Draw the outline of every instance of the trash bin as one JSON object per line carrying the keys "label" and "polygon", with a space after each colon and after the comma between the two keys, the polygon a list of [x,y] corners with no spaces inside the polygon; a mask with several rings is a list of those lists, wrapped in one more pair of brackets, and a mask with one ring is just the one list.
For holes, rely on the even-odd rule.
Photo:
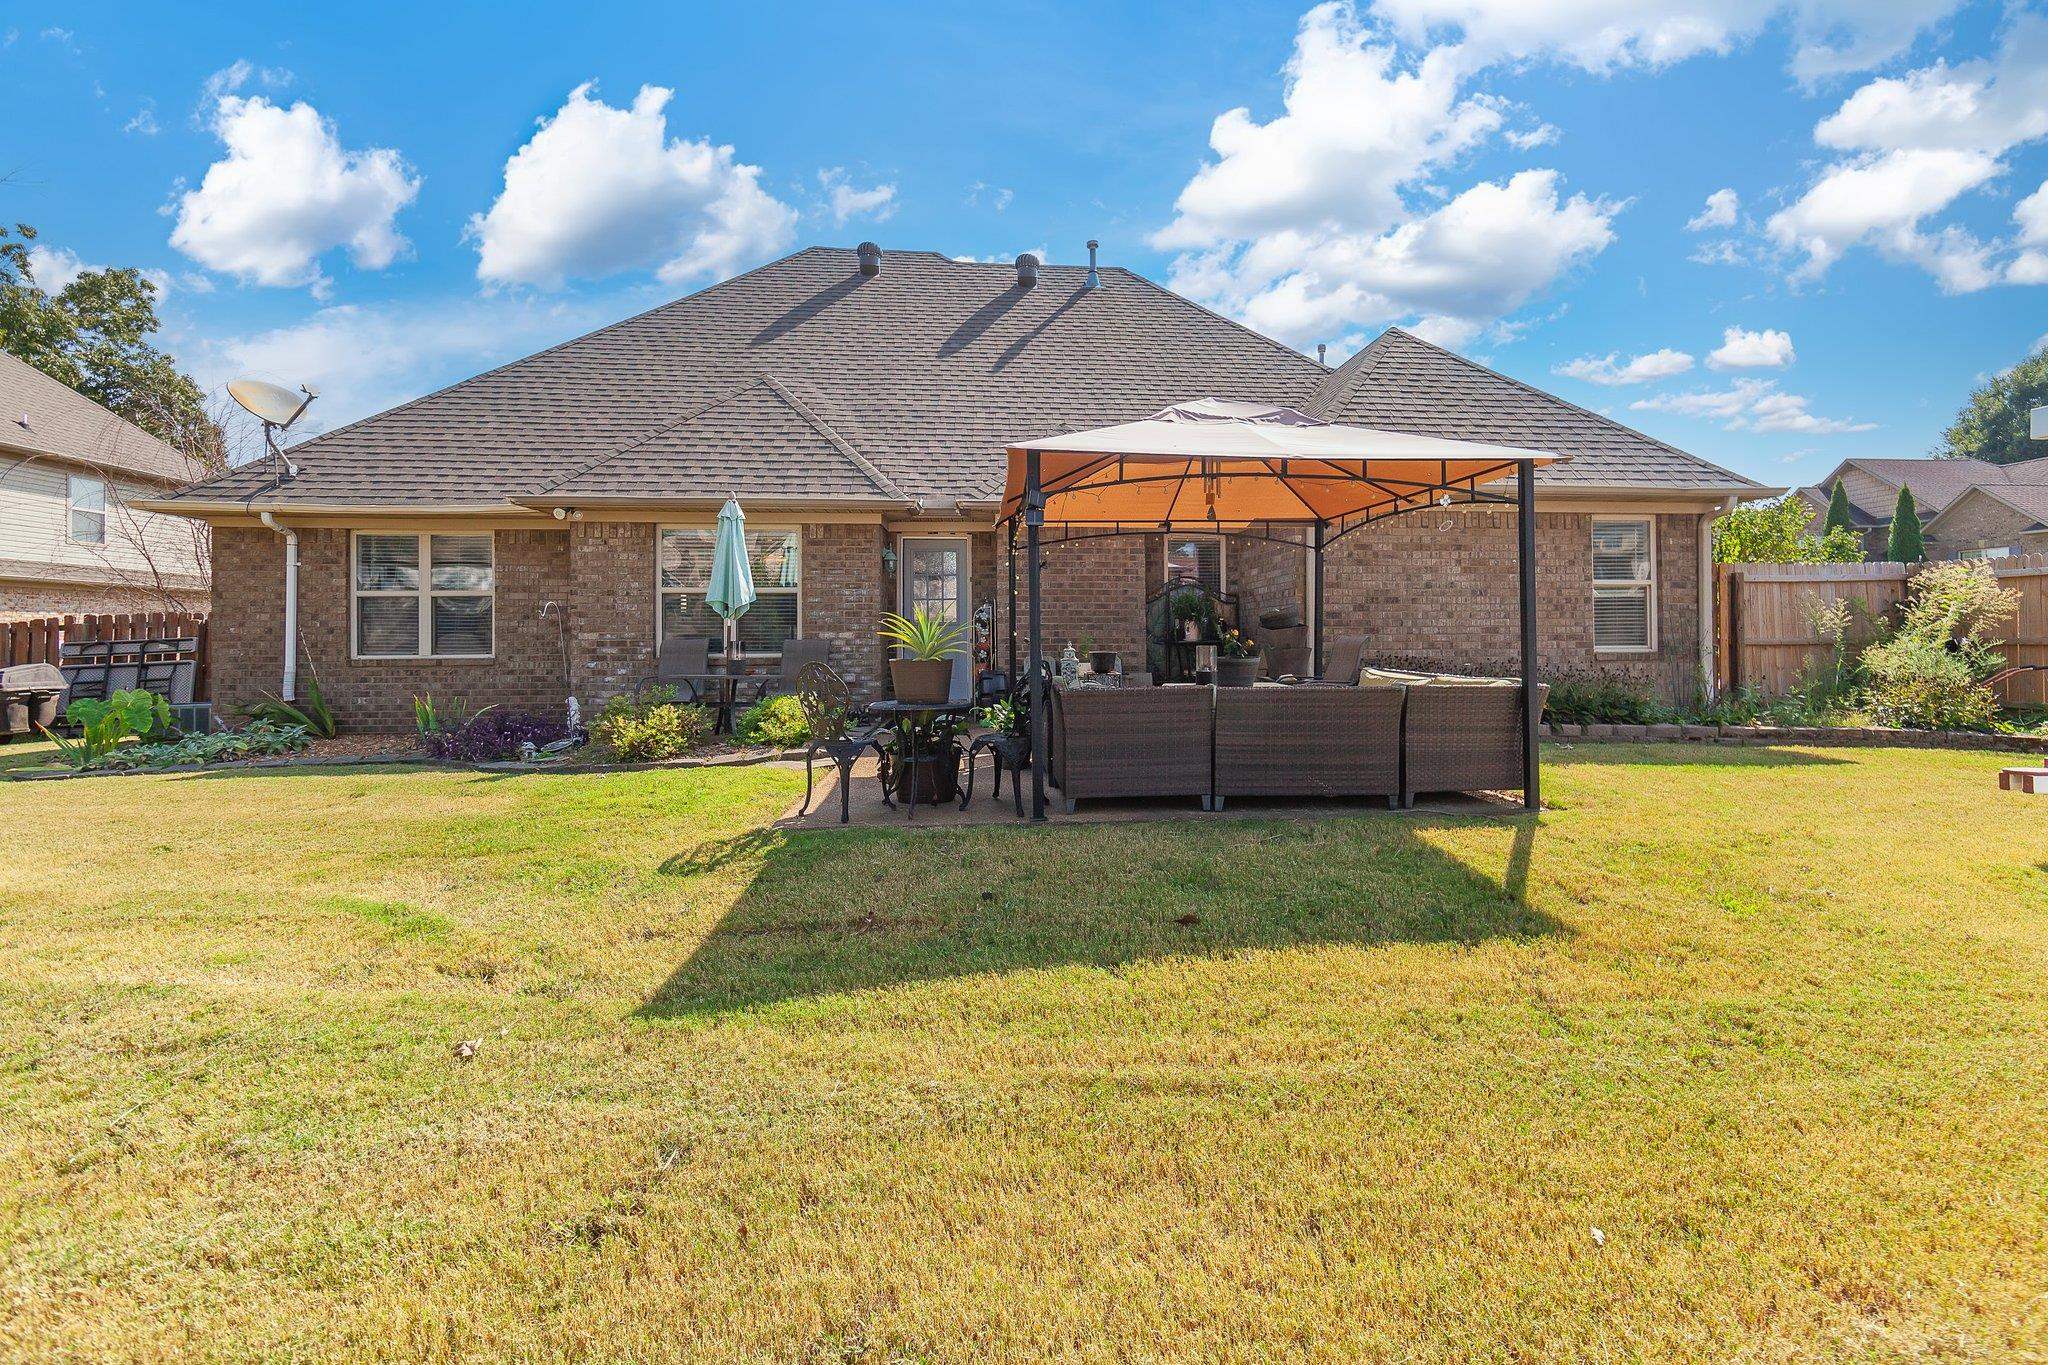
{"label": "trash bin", "polygon": [[51,663],[30,663],[0,667],[0,739],[38,733],[41,728],[55,727],[67,684],[59,668]]}

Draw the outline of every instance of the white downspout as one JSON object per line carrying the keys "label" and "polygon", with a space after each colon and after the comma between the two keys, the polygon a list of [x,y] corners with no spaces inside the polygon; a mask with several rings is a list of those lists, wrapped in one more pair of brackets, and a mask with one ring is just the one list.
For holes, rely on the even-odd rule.
{"label": "white downspout", "polygon": [[296,700],[297,645],[298,551],[297,532],[278,523],[269,511],[261,511],[258,516],[262,524],[283,536],[285,551],[284,582],[283,661],[280,697],[286,701]]}
{"label": "white downspout", "polygon": [[1715,699],[1717,691],[1716,624],[1718,616],[1715,596],[1718,582],[1712,544],[1712,529],[1714,521],[1734,509],[1737,501],[1732,495],[1725,499],[1719,510],[1701,515],[1698,538],[1700,615],[1699,622],[1699,655],[1701,662],[1703,691],[1709,700]]}

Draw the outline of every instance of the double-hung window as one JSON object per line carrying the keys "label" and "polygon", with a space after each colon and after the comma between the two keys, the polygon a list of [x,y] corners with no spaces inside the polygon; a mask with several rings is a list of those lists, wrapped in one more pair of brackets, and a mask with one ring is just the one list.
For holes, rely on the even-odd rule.
{"label": "double-hung window", "polygon": [[107,487],[103,479],[89,476],[69,475],[67,491],[69,540],[79,544],[100,545],[105,544],[107,517]]}
{"label": "double-hung window", "polygon": [[466,535],[357,533],[353,542],[353,605],[355,652],[360,657],[488,657],[493,653],[494,538],[489,534]]}
{"label": "double-hung window", "polygon": [[[799,533],[793,529],[747,530],[746,546],[756,601],[736,622],[742,648],[750,655],[780,654],[785,640],[799,636],[802,563]],[[660,627],[662,636],[708,636],[714,656],[723,653],[724,627],[721,619],[703,600],[709,589],[716,533],[712,528],[668,528],[660,530],[657,557]]]}
{"label": "double-hung window", "polygon": [[1596,651],[1645,651],[1655,648],[1654,528],[1651,518],[1595,518],[1592,524],[1592,562],[1594,643]]}
{"label": "double-hung window", "polygon": [[1225,591],[1225,553],[1223,536],[1212,534],[1169,534],[1165,540],[1165,576],[1167,583],[1196,582],[1214,597]]}

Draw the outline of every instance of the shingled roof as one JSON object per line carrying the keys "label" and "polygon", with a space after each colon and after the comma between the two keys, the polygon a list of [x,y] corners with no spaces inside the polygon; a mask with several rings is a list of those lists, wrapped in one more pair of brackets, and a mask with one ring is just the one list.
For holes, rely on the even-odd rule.
{"label": "shingled roof", "polygon": [[8,353],[0,352],[0,448],[92,465],[106,473],[131,475],[160,485],[179,485],[199,475],[202,467],[171,446],[33,366]]}
{"label": "shingled roof", "polygon": [[1332,420],[1559,450],[1577,458],[1544,472],[1545,481],[1691,489],[1755,487],[1736,476],[1399,332],[1389,332],[1336,372],[1127,271],[1105,267],[1091,291],[1083,267],[1044,267],[1035,288],[1020,286],[1013,265],[958,262],[931,252],[886,252],[876,276],[862,277],[853,251],[812,247],[671,303],[303,443],[292,450],[301,475],[279,486],[266,462],[188,488],[177,502],[455,507],[553,496],[628,500],[780,496],[936,506],[992,501],[999,493],[1007,443],[1136,419],[1176,402],[1209,396],[1302,406],[1323,395]]}
{"label": "shingled roof", "polygon": [[1541,449],[1572,457],[1538,472],[1538,482],[1545,485],[1742,492],[1760,489],[1761,485],[1607,418],[1480,365],[1396,327],[1388,330],[1324,379],[1311,402],[1310,412],[1326,420],[1362,426]]}

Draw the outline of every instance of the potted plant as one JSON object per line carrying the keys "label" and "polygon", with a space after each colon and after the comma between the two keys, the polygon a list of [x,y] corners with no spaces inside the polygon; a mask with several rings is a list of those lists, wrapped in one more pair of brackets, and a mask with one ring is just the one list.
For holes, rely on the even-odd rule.
{"label": "potted plant", "polygon": [[1204,639],[1213,626],[1215,619],[1215,604],[1200,587],[1188,586],[1174,591],[1169,599],[1169,610],[1185,641],[1195,642]]}
{"label": "potted plant", "polygon": [[896,799],[921,804],[936,804],[957,798],[960,762],[962,755],[959,739],[963,724],[960,718],[950,715],[929,714],[920,716],[912,725],[915,736],[916,761],[911,763],[909,746],[901,747],[894,756],[893,775]]}
{"label": "potted plant", "polygon": [[1228,687],[1248,687],[1254,684],[1258,675],[1260,659],[1258,642],[1233,628],[1225,628],[1218,635],[1217,685]]}
{"label": "potted plant", "polygon": [[898,701],[939,703],[949,699],[954,662],[951,656],[960,649],[965,639],[965,629],[951,621],[920,608],[909,618],[892,613],[884,616],[880,633],[883,640],[903,651],[901,656],[890,661],[892,688]]}

